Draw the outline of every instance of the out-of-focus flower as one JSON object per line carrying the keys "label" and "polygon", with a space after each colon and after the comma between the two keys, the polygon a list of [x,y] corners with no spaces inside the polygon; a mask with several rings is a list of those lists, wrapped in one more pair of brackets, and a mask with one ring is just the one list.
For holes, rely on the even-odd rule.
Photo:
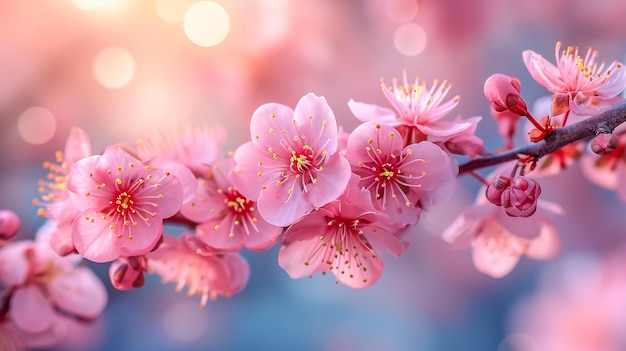
{"label": "out-of-focus flower", "polygon": [[310,93],[301,98],[294,110],[284,105],[273,103],[263,105],[254,112],[250,124],[252,141],[240,146],[234,154],[235,167],[233,177],[238,191],[249,199],[256,201],[259,213],[269,223],[278,226],[287,226],[305,215],[337,198],[344,190],[350,177],[350,165],[338,149],[338,132],[335,116],[324,98]]}
{"label": "out-of-focus flower", "polygon": [[148,272],[160,275],[164,283],[172,282],[176,283],[176,290],[179,291],[188,286],[188,296],[201,295],[201,305],[205,306],[209,298],[213,299],[220,295],[229,297],[243,289],[247,283],[249,276],[249,266],[243,257],[235,253],[224,253],[209,247],[193,234],[185,233],[176,238],[165,234],[163,242],[158,249],[146,256],[148,261]]}
{"label": "out-of-focus flower", "polygon": [[183,197],[183,187],[180,180],[168,171],[149,167],[117,146],[106,148],[102,155],[89,157],[74,164],[69,174],[68,189],[77,195],[74,205],[83,211],[74,221],[72,227],[72,241],[77,250],[83,257],[96,262],[111,262],[120,256],[139,256],[147,253],[153,249],[162,235],[163,219],[173,215],[181,208]]}
{"label": "out-of-focus flower", "polygon": [[404,146],[427,140],[437,144],[444,150],[457,154],[463,154],[473,157],[479,154],[483,149],[483,141],[474,135],[477,124],[481,118],[477,117],[447,121],[440,120],[446,115],[459,103],[459,96],[443,102],[452,85],[446,81],[440,82],[437,79],[429,89],[424,81],[420,84],[417,77],[414,84],[409,84],[407,78],[406,71],[403,71],[403,85],[398,86],[396,78],[393,82],[393,86],[389,87],[382,83],[383,93],[392,106],[394,110],[376,105],[357,102],[351,99],[348,104],[355,117],[364,122],[373,122],[393,126],[401,133]]}
{"label": "out-of-focus flower", "polygon": [[383,270],[383,260],[378,256],[380,252],[387,251],[398,257],[408,247],[408,243],[399,239],[389,230],[388,219],[372,206],[370,192],[358,185],[358,177],[353,175],[346,191],[340,198],[311,213],[289,227],[284,234],[284,240],[278,258],[279,265],[293,278],[299,278],[321,272],[331,271],[336,276],[336,281],[353,288],[363,288],[373,285],[380,277]]}
{"label": "out-of-focus flower", "polygon": [[475,205],[467,209],[441,234],[446,241],[460,247],[471,245],[473,261],[477,270],[492,277],[499,278],[505,276],[515,267],[521,256],[525,256],[535,259],[548,259],[553,257],[560,251],[560,241],[557,229],[547,215],[543,211],[559,213],[561,208],[553,204],[539,202],[538,208],[542,210],[537,212],[532,219],[508,216],[500,209],[487,202],[481,191]]}
{"label": "out-of-focus flower", "polygon": [[614,61],[605,68],[605,63],[599,64],[595,61],[598,53],[589,48],[584,58],[579,55],[579,49],[571,46],[561,51],[562,44],[559,40],[555,47],[556,66],[532,50],[523,51],[523,60],[532,77],[540,84],[553,93],[552,116],[560,115],[570,109],[578,115],[590,115],[598,112],[603,108],[607,107],[621,99],[618,95],[626,88],[626,73],[621,62]]}
{"label": "out-of-focus flower", "polygon": [[453,164],[448,155],[435,144],[425,141],[404,146],[400,134],[395,128],[385,125],[369,122],[357,127],[350,135],[346,152],[346,156],[350,162],[354,173],[361,177],[359,185],[371,191],[372,200],[375,207],[388,215],[393,222],[403,226],[417,223],[422,209],[446,200],[451,196],[456,185],[456,164]]}
{"label": "out-of-focus flower", "polygon": [[602,187],[616,192],[618,196],[621,200],[626,202],[626,124],[622,124],[615,129],[613,133],[618,139],[618,144],[614,151],[604,155],[597,155],[593,153],[585,153],[582,157],[580,161],[583,173],[591,182]]}
{"label": "out-of-focus flower", "polygon": [[74,219],[82,210],[76,206],[75,199],[76,194],[68,191],[67,186],[67,178],[73,164],[84,158],[91,156],[92,154],[89,136],[84,130],[75,127],[71,129],[65,145],[64,152],[60,151],[56,152],[56,163],[48,162],[44,162],[44,168],[49,170],[47,181],[41,180],[39,190],[42,195],[40,200],[36,198],[33,202],[37,205],[43,206],[38,211],[38,215],[52,218],[56,223],[56,227],[52,234],[51,244],[53,249],[60,255],[67,255],[75,251],[71,236],[71,225]]}
{"label": "out-of-focus flower", "polygon": [[82,260],[78,255],[58,256],[49,245],[50,234],[54,227],[48,223],[38,231],[36,241],[27,240],[9,243],[0,250],[0,282],[6,287],[9,295],[4,300],[3,319],[30,337],[22,341],[28,346],[48,347],[62,337],[64,319],[68,316],[82,320],[92,320],[102,313],[107,301],[107,295],[105,287],[95,274],[85,266],[76,266]]}
{"label": "out-of-focus flower", "polygon": [[262,217],[258,213],[255,202],[240,194],[233,184],[231,167],[232,159],[226,158],[213,164],[210,174],[205,178],[200,178],[198,182],[198,188],[193,198],[181,208],[181,214],[193,221],[200,223],[196,228],[197,235],[208,245],[217,249],[228,251],[237,251],[245,247],[252,250],[264,250],[271,246],[282,232],[282,227],[270,224]]}
{"label": "out-of-focus flower", "polygon": [[20,220],[18,216],[13,211],[7,210],[0,210],[0,241],[4,241],[9,239],[13,237],[19,231],[20,227]]}
{"label": "out-of-focus flower", "polygon": [[510,332],[526,335],[531,342],[518,344],[515,351],[534,351],[538,350],[563,351],[618,351],[626,349],[626,339],[624,332],[626,325],[626,317],[623,312],[626,308],[626,277],[623,273],[626,262],[624,247],[602,260],[586,257],[574,256],[563,261],[557,262],[547,270],[542,283],[534,294],[520,301],[513,309],[508,328]]}
{"label": "out-of-focus flower", "polygon": [[511,178],[498,175],[493,182],[488,185],[486,189],[486,197],[488,201],[495,205],[503,207],[507,215],[515,217],[528,217],[534,214],[536,210],[539,196],[542,192],[538,182],[530,178],[523,176],[516,176]]}
{"label": "out-of-focus flower", "polygon": [[219,152],[226,139],[225,130],[221,127],[210,128],[206,127],[188,127],[181,130],[176,130],[169,133],[152,134],[137,141],[137,155],[143,162],[148,163],[154,166],[161,167],[165,164],[176,163],[182,164],[188,168],[197,176],[203,175],[205,171],[205,167],[213,163],[219,155]]}

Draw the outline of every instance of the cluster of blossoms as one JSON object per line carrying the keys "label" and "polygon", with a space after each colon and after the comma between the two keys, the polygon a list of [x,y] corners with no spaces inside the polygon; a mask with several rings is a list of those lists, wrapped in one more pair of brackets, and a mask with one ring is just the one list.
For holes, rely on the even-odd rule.
{"label": "cluster of blossoms", "polygon": [[[445,99],[452,86],[446,82],[409,82],[405,71],[402,83],[381,84],[391,108],[351,100],[348,104],[355,117],[363,123],[348,134],[340,128],[326,99],[310,93],[302,97],[294,108],[272,102],[259,107],[250,118],[250,140],[232,152],[221,154],[225,133],[220,129],[187,129],[164,135],[151,135],[131,145],[112,145],[93,155],[88,135],[77,127],[71,130],[64,152],[58,152],[56,162],[43,165],[51,174],[40,184],[39,215],[48,219],[36,241],[7,242],[19,226],[14,218],[0,221],[3,246],[0,250],[0,279],[6,287],[0,329],[15,331],[18,340],[30,340],[30,335],[56,333],[51,320],[76,316],[82,320],[97,317],[107,300],[102,285],[85,266],[76,267],[76,259],[109,264],[110,283],[120,291],[143,286],[147,272],[201,297],[201,305],[218,296],[230,296],[244,289],[251,271],[240,250],[261,251],[279,244],[278,264],[292,279],[330,272],[336,281],[353,288],[364,288],[376,283],[383,273],[383,252],[399,257],[407,247],[406,233],[429,209],[452,198],[459,174],[472,174],[485,185],[475,205],[464,212],[443,232],[443,238],[458,245],[472,245],[475,268],[497,278],[509,273],[522,255],[538,259],[553,257],[559,251],[559,236],[549,214],[561,212],[558,206],[539,200],[542,189],[535,178],[558,171],[583,155],[578,142],[568,141],[548,153],[519,152],[512,141],[520,116],[530,122],[529,140],[534,144],[556,143],[558,130],[587,119],[621,101],[626,79],[619,62],[598,65],[591,48],[583,59],[574,47],[562,51],[558,42],[556,67],[531,50],[522,55],[531,75],[552,93],[550,112],[538,121],[528,110],[518,78],[497,74],[487,78],[484,88],[506,146],[497,154],[488,153],[475,133],[480,117],[446,118],[459,102],[459,96]],[[592,145],[602,157],[582,156],[595,182],[615,190],[626,200],[626,187],[621,178],[626,132],[603,125]],[[483,178],[474,170],[502,163],[493,174]],[[184,227],[184,233],[176,235],[166,232],[166,223]],[[33,310],[46,310],[46,318],[33,318]],[[459,167],[458,157],[471,159]]]}

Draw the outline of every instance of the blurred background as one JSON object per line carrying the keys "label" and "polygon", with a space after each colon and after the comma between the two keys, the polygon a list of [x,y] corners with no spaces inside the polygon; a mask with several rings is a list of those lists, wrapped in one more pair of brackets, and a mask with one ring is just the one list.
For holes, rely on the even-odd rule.
{"label": "blurred background", "polygon": [[[224,153],[249,140],[249,118],[259,105],[272,101],[292,106],[309,91],[326,97],[339,122],[348,132],[358,124],[347,106],[348,99],[388,106],[380,90],[380,78],[389,83],[406,69],[410,80],[417,76],[427,81],[448,79],[453,85],[449,98],[459,94],[462,99],[452,115],[484,117],[477,131],[491,151],[502,146],[483,94],[483,81],[498,72],[520,77],[523,95],[529,103],[547,94],[527,73],[520,52],[531,48],[554,62],[554,43],[598,49],[600,61],[626,60],[626,2],[619,0],[525,0],[348,0],[344,1],[322,0],[0,0],[0,208],[13,209],[23,218],[20,238],[31,238],[42,222],[30,200],[37,197],[37,181],[46,176],[41,162],[54,159],[54,151],[61,150],[72,125],[88,131],[95,152],[116,142],[130,142],[156,131],[187,125],[222,125],[229,135]],[[109,290],[109,303],[101,320],[74,333],[60,349],[99,350],[491,350],[626,350],[626,292],[625,207],[614,194],[586,182],[577,166],[542,182],[544,198],[561,203],[566,214],[556,219],[563,241],[562,253],[549,263],[524,260],[504,279],[493,279],[474,271],[469,250],[456,250],[439,238],[442,230],[475,198],[479,183],[463,177],[456,199],[424,216],[424,220],[409,233],[410,247],[402,258],[385,257],[386,270],[377,285],[361,291],[334,284],[332,276],[292,281],[277,265],[277,247],[262,253],[243,252],[252,267],[248,288],[231,298],[219,298],[200,309],[198,297],[188,298],[151,276],[144,288],[124,293],[113,290],[107,278],[108,265],[89,264],[102,276]]]}

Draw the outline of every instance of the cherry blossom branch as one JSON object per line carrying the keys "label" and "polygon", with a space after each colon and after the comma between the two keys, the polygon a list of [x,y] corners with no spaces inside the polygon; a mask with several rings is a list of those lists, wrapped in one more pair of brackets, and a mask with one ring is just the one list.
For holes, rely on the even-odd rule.
{"label": "cherry blossom branch", "polygon": [[626,122],[626,102],[622,102],[603,112],[577,123],[561,128],[557,128],[543,140],[516,148],[503,153],[480,157],[469,161],[459,167],[459,176],[464,174],[473,172],[478,169],[494,166],[498,164],[513,160],[518,159],[520,155],[526,155],[538,158],[551,153],[565,146],[580,140],[595,136],[600,133],[610,133],[619,125]]}

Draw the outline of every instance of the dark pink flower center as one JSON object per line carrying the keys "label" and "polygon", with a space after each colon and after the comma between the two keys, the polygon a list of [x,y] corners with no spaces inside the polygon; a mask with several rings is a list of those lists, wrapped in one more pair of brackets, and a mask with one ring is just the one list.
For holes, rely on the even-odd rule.
{"label": "dark pink flower center", "polygon": [[295,173],[301,173],[305,172],[309,170],[314,166],[313,151],[311,147],[306,145],[298,152],[292,150],[292,155],[290,159],[290,170]]}
{"label": "dark pink flower center", "polygon": [[224,202],[227,206],[229,210],[236,214],[242,214],[248,212],[254,211],[253,202],[243,196],[236,190],[230,187],[228,192],[223,193],[225,198],[224,197]]}

